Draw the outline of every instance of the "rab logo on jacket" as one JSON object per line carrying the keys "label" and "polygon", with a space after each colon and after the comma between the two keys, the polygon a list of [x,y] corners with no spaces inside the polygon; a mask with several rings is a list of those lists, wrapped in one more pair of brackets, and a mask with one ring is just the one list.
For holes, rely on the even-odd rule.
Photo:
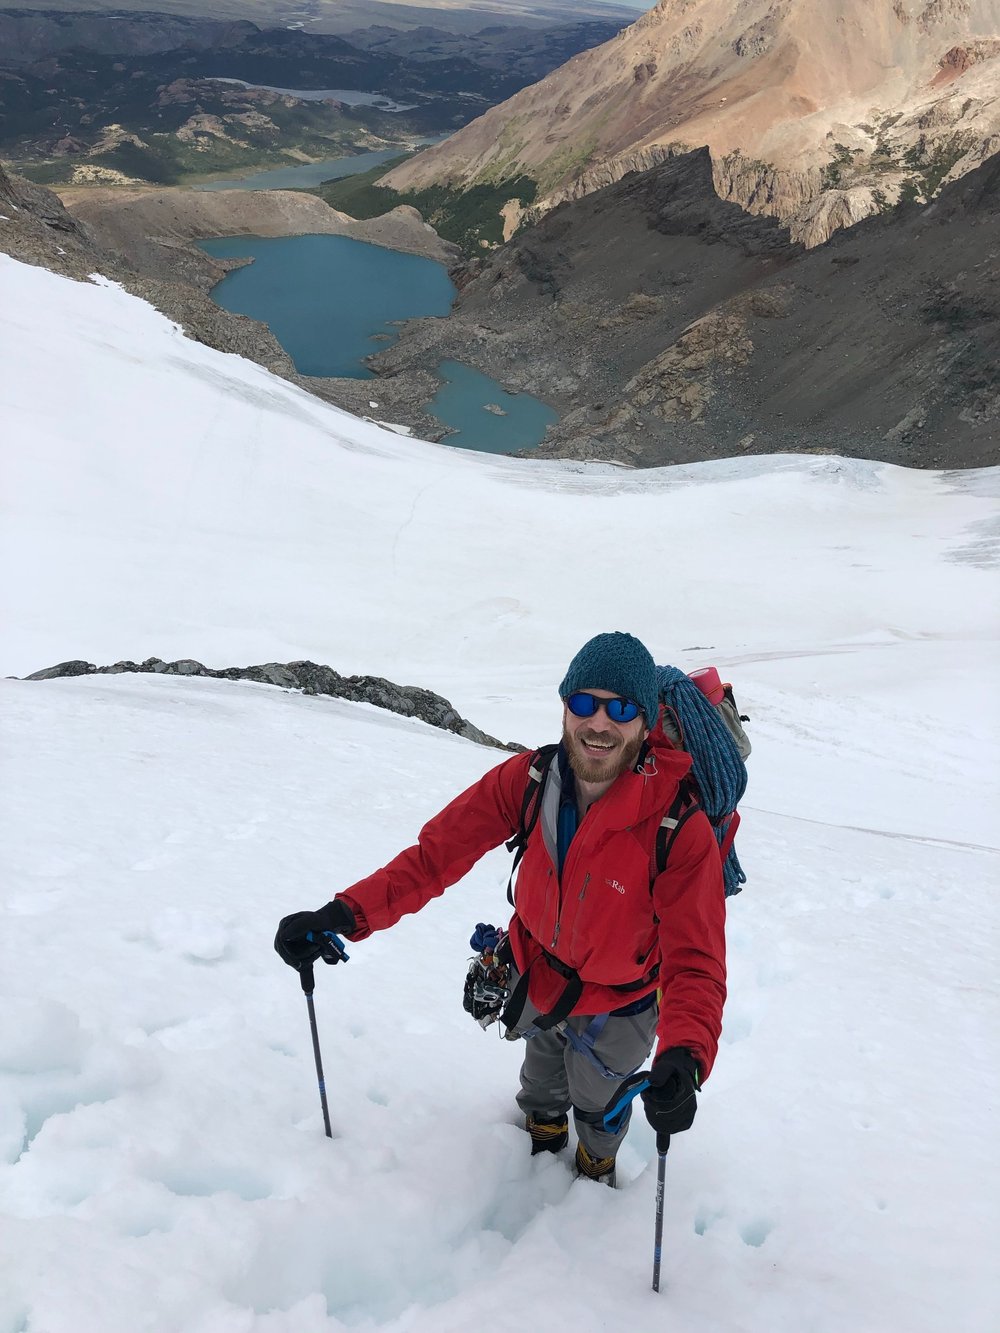
{"label": "rab logo on jacket", "polygon": [[616,890],[619,894],[624,895],[626,892],[625,886],[615,879],[605,878],[604,882],[609,886]]}

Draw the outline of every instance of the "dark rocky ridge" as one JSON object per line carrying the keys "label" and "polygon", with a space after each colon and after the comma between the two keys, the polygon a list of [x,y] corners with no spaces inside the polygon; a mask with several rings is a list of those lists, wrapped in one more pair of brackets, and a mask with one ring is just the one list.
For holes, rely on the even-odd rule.
{"label": "dark rocky ridge", "polygon": [[503,743],[462,718],[447,700],[431,691],[414,686],[401,686],[383,678],[367,676],[342,676],[330,667],[307,661],[212,669],[192,659],[182,659],[168,663],[151,657],[141,663],[125,660],[103,668],[82,660],[72,660],[35,672],[24,678],[30,682],[85,675],[136,673],[251,681],[314,695],[324,695],[357,703],[367,703],[407,717],[412,717],[480,744],[507,751],[520,751],[525,748],[515,743]]}
{"label": "dark rocky ridge", "polygon": [[454,312],[446,321],[411,321],[398,343],[370,363],[388,382],[452,356],[469,362],[514,390],[534,392],[563,414],[533,456],[602,459],[651,466],[745,453],[833,452],[920,467],[973,467],[996,463],[1000,454],[1000,154],[951,185],[929,206],[906,205],[837,233],[828,243],[807,252],[774,220],[748,214],[715,194],[708,150],[700,150],[665,162],[575,202],[563,204],[492,256],[468,267]]}

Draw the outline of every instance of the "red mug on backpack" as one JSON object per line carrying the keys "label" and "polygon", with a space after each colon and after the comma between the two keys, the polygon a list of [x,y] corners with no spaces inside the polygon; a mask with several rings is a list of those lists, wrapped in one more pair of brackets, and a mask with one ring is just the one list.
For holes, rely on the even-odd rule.
{"label": "red mug on backpack", "polygon": [[708,666],[689,673],[689,677],[699,689],[709,700],[715,706],[719,705],[724,697],[724,687],[717,669],[713,666]]}

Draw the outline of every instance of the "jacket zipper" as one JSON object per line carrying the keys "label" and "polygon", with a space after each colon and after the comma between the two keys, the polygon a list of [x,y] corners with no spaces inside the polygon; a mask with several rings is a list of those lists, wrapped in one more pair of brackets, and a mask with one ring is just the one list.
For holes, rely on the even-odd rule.
{"label": "jacket zipper", "polygon": [[[555,877],[556,883],[557,903],[553,937],[549,948],[554,951],[557,942],[561,927],[562,893],[561,877],[556,869]],[[551,878],[553,872],[550,868],[549,874]]]}
{"label": "jacket zipper", "polygon": [[[563,877],[566,873],[567,865],[563,866],[563,874],[558,876],[557,912],[555,925],[551,943],[548,948],[554,953],[561,930],[561,919],[563,903]],[[583,902],[591,877],[591,873],[587,872],[584,878],[581,890],[578,896],[578,901]],[[573,853],[573,845],[571,844],[567,861]],[[574,843],[579,836],[579,829],[574,838]]]}
{"label": "jacket zipper", "polygon": [[566,868],[564,864],[560,869],[558,862],[558,849],[555,864],[557,888],[557,908],[553,934],[549,949],[555,951],[561,928],[561,918],[563,902],[563,877]]}
{"label": "jacket zipper", "polygon": [[[563,880],[569,867],[571,859],[574,859],[574,848],[579,854],[579,839],[582,826],[590,812],[591,806],[579,822],[576,832],[568,850],[566,863],[559,872],[557,859],[555,865],[557,880],[557,908],[556,919],[551,943],[548,947],[554,953],[561,930],[561,919],[563,903]],[[585,876],[578,901],[583,902],[591,876],[589,871]],[[550,856],[550,863],[554,859]]]}

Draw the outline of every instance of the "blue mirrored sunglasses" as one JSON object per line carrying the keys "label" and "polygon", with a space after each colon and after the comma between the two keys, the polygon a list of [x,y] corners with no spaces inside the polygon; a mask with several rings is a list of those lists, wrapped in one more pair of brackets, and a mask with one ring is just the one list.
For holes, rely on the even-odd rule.
{"label": "blue mirrored sunglasses", "polygon": [[634,721],[641,711],[639,705],[629,699],[614,697],[608,699],[600,698],[589,692],[576,692],[567,697],[564,702],[572,714],[577,717],[586,718],[594,716],[602,707],[610,720],[616,723],[622,724]]}

